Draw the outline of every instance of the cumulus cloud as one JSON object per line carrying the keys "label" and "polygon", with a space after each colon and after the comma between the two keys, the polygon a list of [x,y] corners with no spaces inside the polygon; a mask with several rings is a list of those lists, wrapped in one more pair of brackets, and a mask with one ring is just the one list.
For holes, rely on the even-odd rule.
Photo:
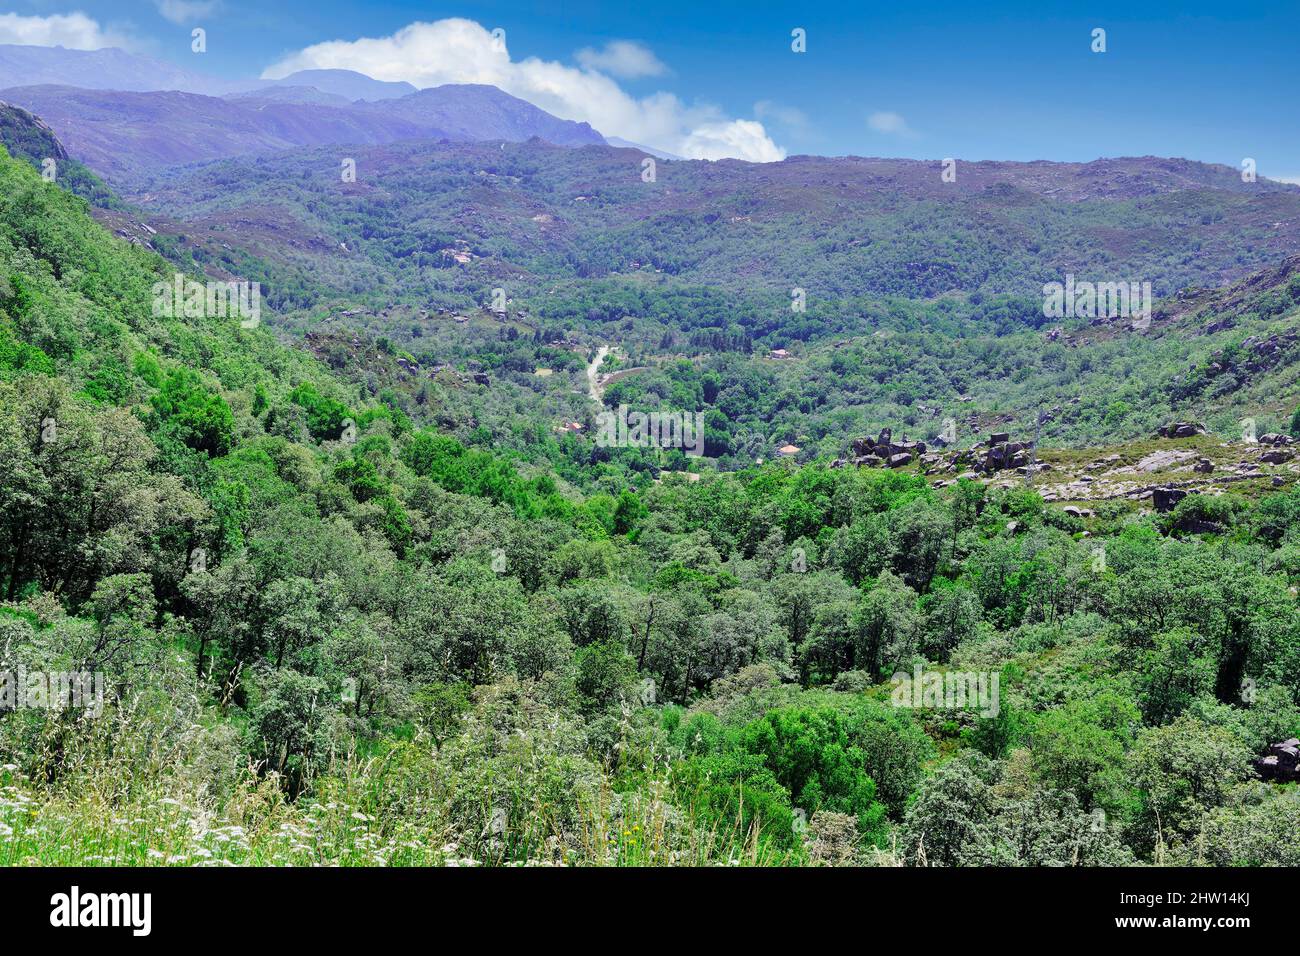
{"label": "cumulus cloud", "polygon": [[220,7],[220,0],[154,0],[160,14],[170,22],[180,25],[191,23],[198,19],[212,15]]}
{"label": "cumulus cloud", "polygon": [[582,48],[574,56],[582,66],[621,78],[630,79],[665,75],[669,71],[650,49],[634,41],[618,40],[609,42],[603,49]]}
{"label": "cumulus cloud", "polygon": [[488,83],[565,119],[589,122],[596,130],[692,159],[738,158],[758,162],[778,161],[786,155],[757,121],[732,119],[716,107],[685,104],[671,93],[657,92],[637,99],[629,94],[607,73],[532,57],[515,61],[504,43],[476,21],[453,18],[430,22],[415,22],[387,37],[323,42],[287,56],[264,71],[264,79],[278,79],[304,69],[349,69],[386,81],[406,81],[422,88],[451,83]]}
{"label": "cumulus cloud", "polygon": [[784,158],[784,151],[775,146],[767,135],[762,124],[752,120],[733,120],[728,122],[706,123],[698,126],[689,133],[681,147],[681,154],[689,158],[717,160],[727,158],[744,158],[759,162],[777,161]]}
{"label": "cumulus cloud", "polygon": [[911,136],[915,133],[908,125],[903,116],[895,112],[885,111],[871,113],[867,120],[868,126],[874,131],[885,134],[904,136]]}
{"label": "cumulus cloud", "polygon": [[44,16],[26,16],[15,14],[0,14],[0,43],[7,44],[45,46],[59,46],[76,50],[93,50],[116,46],[127,47],[131,45],[126,37],[104,29],[97,21],[78,11],[72,14]]}

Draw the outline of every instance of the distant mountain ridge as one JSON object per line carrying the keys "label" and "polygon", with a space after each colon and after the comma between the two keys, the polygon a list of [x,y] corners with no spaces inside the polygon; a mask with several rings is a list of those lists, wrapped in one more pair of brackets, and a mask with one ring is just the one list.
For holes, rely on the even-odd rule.
{"label": "distant mountain ridge", "polygon": [[449,85],[421,90],[406,82],[381,81],[356,71],[333,69],[300,71],[275,80],[224,80],[114,48],[91,51],[0,44],[0,86],[6,100],[41,117],[76,157],[107,178],[123,182],[135,173],[244,155],[259,155],[292,148],[336,144],[373,145],[413,139],[523,142],[535,137],[562,146],[603,145],[604,137],[587,124],[560,119],[523,100],[488,85]]}
{"label": "distant mountain ridge", "polygon": [[419,91],[404,97],[373,103],[357,103],[357,107],[380,115],[399,118],[417,124],[447,130],[451,139],[459,141],[494,140],[521,142],[534,137],[562,146],[605,145],[605,139],[588,124],[559,119],[531,104],[490,85],[476,84],[450,84]]}
{"label": "distant mountain ridge", "polygon": [[394,99],[416,93],[419,89],[410,83],[377,80],[356,71],[337,69],[299,71],[278,80],[264,81],[266,86],[288,86],[311,87],[328,94],[341,97],[349,101]]}
{"label": "distant mountain ridge", "polygon": [[343,102],[337,95],[291,85],[233,94],[220,98],[178,91],[157,92],[115,91],[47,85],[15,88],[0,92],[0,97],[41,117],[73,155],[107,178],[120,183],[161,168],[305,147],[332,145],[378,145],[405,140],[500,141],[521,142],[537,138],[563,146],[602,145],[605,139],[587,124],[562,120],[491,86],[445,86],[375,101]]}
{"label": "distant mountain ridge", "polygon": [[89,51],[52,47],[0,44],[0,88],[51,84],[92,89],[112,89],[137,92],[174,90],[218,95],[246,88],[253,84],[227,81],[178,67],[172,64],[126,52],[116,47]]}

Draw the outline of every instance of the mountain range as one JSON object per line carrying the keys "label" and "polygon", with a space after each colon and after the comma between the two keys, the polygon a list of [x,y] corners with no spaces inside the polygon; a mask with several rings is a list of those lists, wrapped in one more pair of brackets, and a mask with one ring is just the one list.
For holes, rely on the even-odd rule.
{"label": "mountain range", "polygon": [[380,144],[412,139],[525,141],[535,137],[564,146],[603,144],[604,138],[587,124],[560,119],[493,86],[451,85],[421,91],[408,83],[382,81],[348,70],[305,70],[276,80],[227,81],[116,49],[85,51],[0,44],[0,99],[36,113],[51,127],[73,155],[115,184],[166,166],[200,163],[233,156],[261,155],[302,146]]}
{"label": "mountain range", "polygon": [[603,137],[588,125],[559,119],[491,86],[451,85],[381,100],[350,103],[316,89],[288,85],[222,97],[175,91],[138,92],[53,86],[29,86],[0,91],[0,98],[39,115],[54,130],[72,154],[113,182],[123,184],[144,173],[168,166],[194,164],[235,156],[262,155],[304,146],[381,144],[405,140],[503,140],[517,143],[535,137],[566,146],[604,143]]}

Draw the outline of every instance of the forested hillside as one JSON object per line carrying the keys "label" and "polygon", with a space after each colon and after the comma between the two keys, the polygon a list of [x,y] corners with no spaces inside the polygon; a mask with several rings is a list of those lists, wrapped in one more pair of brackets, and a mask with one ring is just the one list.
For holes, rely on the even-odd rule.
{"label": "forested hillside", "polygon": [[[829,389],[889,380],[888,401],[907,408],[932,397],[921,385],[909,403],[865,347],[879,329],[866,307],[844,322],[861,340],[838,349],[811,290],[869,298],[909,357],[924,354],[926,325],[1003,332],[1025,344],[1038,324],[990,285],[1018,240],[977,258],[954,246],[952,269],[973,270],[960,310],[945,312],[948,283],[906,277],[912,226],[972,219],[933,202],[921,215],[880,209],[893,248],[853,271],[827,246],[806,286],[826,326],[784,339],[756,302],[788,303],[792,279],[769,243],[698,239],[717,253],[674,266],[674,223],[694,229],[690,213],[659,213],[657,229],[614,237],[591,225],[597,207],[642,197],[637,153],[599,148],[601,162],[628,164],[627,186],[601,193],[562,179],[553,198],[597,197],[556,242],[513,186],[577,154],[531,145],[480,152],[461,146],[428,175],[461,177],[464,210],[507,197],[537,229],[514,240],[451,229],[433,215],[442,194],[354,183],[354,206],[313,205],[310,171],[247,180],[224,165],[202,170],[168,202],[197,221],[143,248],[98,226],[84,201],[4,153],[0,165],[0,671],[97,671],[107,676],[103,713],[27,707],[0,716],[0,864],[454,864],[1299,865],[1300,789],[1257,759],[1300,731],[1300,494],[1280,437],[1276,467],[1161,509],[1127,496],[1066,508],[1018,477],[831,464],[869,419],[818,418],[828,441],[809,461],[724,459],[735,423],[779,423],[781,408],[839,400],[802,391],[835,369]],[[809,349],[795,360],[746,355],[669,363],[609,386],[605,401],[677,387],[726,416],[703,460],[663,462],[648,449],[594,449],[583,436],[553,431],[591,348],[624,321],[635,334],[658,304],[682,301],[653,335],[690,336],[679,317],[711,309],[704,281],[730,287],[708,329]],[[408,342],[372,342],[362,323],[325,322],[305,348],[233,318],[159,318],[154,283],[172,283],[176,264],[264,281],[273,307],[291,320],[396,302],[418,309],[432,287],[469,305],[525,268],[538,277],[527,312],[466,314],[464,348],[435,379],[410,375]],[[1295,251],[1286,229],[1266,233],[1259,195],[1197,187],[1124,198],[1122,210],[1156,207],[1161,240],[1123,260],[1136,271],[1161,267],[1162,295],[1242,277]],[[1243,334],[1295,315],[1296,283],[1285,268],[1254,285],[1206,295],[1158,318],[1140,350],[1090,353],[1121,364],[1130,353],[1174,366],[1203,356],[1159,329],[1232,320]],[[251,220],[223,263],[210,216],[252,217],[223,197],[238,186],[290,216],[316,215],[311,244],[260,247]],[[991,184],[1001,229],[1032,222],[1095,238],[1108,224],[1086,197],[1057,206]],[[1108,453],[1138,469],[1155,452],[1220,453],[1212,435],[1134,438],[1164,408],[1115,410]],[[519,341],[545,357],[567,397],[494,391]],[[1224,374],[1259,374],[1239,347],[1178,379],[1198,395]],[[584,271],[628,293],[642,285],[647,308],[601,313]],[[770,373],[780,400],[747,418],[735,389]],[[983,365],[1009,402],[1036,360],[993,365]],[[1047,375],[1089,360],[1066,342],[1041,347]],[[741,258],[770,273],[773,287],[745,299]],[[425,202],[397,236],[378,208]],[[1042,451],[1054,470],[1085,469],[1081,451]],[[847,213],[820,244],[860,239]],[[325,270],[326,251],[358,237],[337,271]],[[1107,244],[1080,240],[1076,256],[1113,254]],[[609,277],[649,264],[643,284]],[[1300,193],[1278,188],[1268,202],[1295,204]],[[1271,394],[1278,421],[1295,394]],[[1070,216],[1099,217],[1092,234]],[[300,290],[270,282],[296,273]],[[662,169],[658,189],[680,188]]]}
{"label": "forested hillside", "polygon": [[[614,349],[603,372],[645,368],[605,394],[606,403],[660,404],[706,415],[709,456],[733,468],[793,444],[805,460],[845,455],[852,439],[888,427],[930,441],[953,419],[964,446],[991,429],[1033,430],[1042,412],[1044,446],[1083,446],[1144,437],[1172,418],[1198,419],[1226,438],[1249,416],[1265,431],[1286,428],[1300,396],[1291,329],[1300,295],[1293,259],[1300,251],[1300,188],[1262,179],[1248,183],[1228,167],[1146,157],[1087,163],[958,163],[951,183],[936,162],[800,156],[779,164],[659,162],[646,182],[643,152],[605,147],[565,148],[539,143],[417,143],[353,149],[317,149],[141,175],[128,194],[157,235],[143,237],[172,261],[192,269],[261,280],[277,327],[318,336],[312,348],[331,353],[362,383],[398,385],[441,414],[441,423],[466,442],[485,439],[556,468],[564,459],[521,423],[591,423],[583,365],[604,345]],[[1131,319],[1046,318],[1042,287],[1069,274],[1081,279],[1150,282],[1155,307],[1147,328],[1132,328]],[[455,389],[442,369],[490,374],[491,389]],[[361,363],[349,342],[358,336],[391,358]],[[1280,335],[1281,345],[1257,363],[1251,351]],[[342,155],[355,161],[356,182],[341,181]]]}

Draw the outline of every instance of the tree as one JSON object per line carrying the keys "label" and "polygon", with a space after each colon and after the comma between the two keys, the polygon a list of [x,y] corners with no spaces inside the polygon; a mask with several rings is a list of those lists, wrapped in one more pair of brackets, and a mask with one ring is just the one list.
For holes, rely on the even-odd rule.
{"label": "tree", "polygon": [[1169,843],[1195,833],[1205,812],[1225,805],[1233,788],[1247,777],[1249,754],[1238,740],[1225,729],[1208,725],[1189,716],[1184,716],[1165,726],[1147,729],[1140,734],[1128,758],[1133,781],[1144,795],[1144,824],[1157,842]]}
{"label": "tree", "polygon": [[1188,628],[1179,628],[1154,637],[1154,648],[1143,653],[1137,673],[1143,717],[1151,724],[1162,724],[1178,717],[1196,698],[1213,690],[1216,669],[1214,657],[1207,653],[1209,642]]}
{"label": "tree", "polygon": [[879,679],[897,669],[910,666],[920,647],[922,619],[917,607],[917,595],[899,578],[886,570],[865,593],[853,619],[857,646],[854,666],[868,670]]}
{"label": "tree", "polygon": [[961,757],[942,764],[934,774],[921,783],[916,798],[905,813],[899,849],[906,864],[926,866],[956,866],[965,864],[970,858],[988,854],[992,838],[989,828],[996,807],[991,785],[996,775],[994,765],[980,754],[966,751]]}
{"label": "tree", "polygon": [[228,454],[233,446],[233,414],[224,399],[207,388],[197,373],[190,369],[173,369],[150,401],[153,410],[150,419],[151,427],[162,441],[175,441],[210,457]]}
{"label": "tree", "polygon": [[108,574],[141,572],[169,562],[181,567],[187,555],[164,549],[181,547],[181,541],[168,533],[171,529],[194,526],[204,517],[204,504],[172,477],[155,473],[151,468],[156,452],[136,418],[124,410],[98,410],[71,396],[65,384],[56,380],[32,377],[16,387],[0,382],[0,580],[6,600],[15,600],[30,584],[66,599],[75,608],[87,599],[99,579]]}

